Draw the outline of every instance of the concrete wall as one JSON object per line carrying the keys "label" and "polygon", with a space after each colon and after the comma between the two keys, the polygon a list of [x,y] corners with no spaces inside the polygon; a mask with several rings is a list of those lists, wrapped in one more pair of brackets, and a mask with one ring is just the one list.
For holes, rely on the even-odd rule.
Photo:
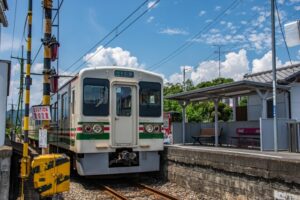
{"label": "concrete wall", "polygon": [[172,146],[169,146],[165,148],[162,158],[162,169],[166,179],[172,182],[175,182],[183,187],[189,188],[199,193],[200,199],[249,200],[273,200],[275,196],[281,195],[287,198],[277,198],[283,200],[300,198],[300,164],[299,160],[280,159],[266,156],[255,156],[250,154],[241,154],[238,152],[223,152],[181,148]]}
{"label": "concrete wall", "polygon": [[10,174],[10,170],[11,160],[12,151],[11,147],[3,146],[1,147],[0,148],[0,200],[8,200],[9,196]]}
{"label": "concrete wall", "polygon": [[7,104],[8,86],[9,80],[10,62],[0,60],[0,102],[0,147],[4,145],[6,121],[6,112]]}
{"label": "concrete wall", "polygon": [[[262,103],[261,98],[257,95],[252,95],[248,97],[247,112],[247,117],[249,121],[255,120],[259,120],[259,119],[262,115]],[[282,118],[286,118],[288,114],[288,110],[286,105],[288,104],[285,93],[279,93],[277,96],[277,117]],[[272,98],[272,93],[271,91],[268,95],[268,98]]]}
{"label": "concrete wall", "polygon": [[299,121],[300,121],[300,83],[294,83],[292,84],[291,85],[290,97],[291,99],[291,118],[296,120]]}
{"label": "concrete wall", "polygon": [[[236,129],[239,128],[259,128],[259,121],[241,121],[235,122],[231,121],[233,122],[219,122],[219,128],[223,128],[223,133],[221,136],[220,140],[222,144],[236,144],[237,140],[232,140],[231,137],[236,135]],[[190,136],[198,134],[200,132],[201,128],[214,128],[214,123],[186,123],[186,131],[185,142],[188,143],[194,142],[193,141],[192,137]],[[182,124],[180,123],[173,123],[173,140],[174,144],[177,144],[182,143]]]}
{"label": "concrete wall", "polygon": [[[273,119],[261,119],[260,123],[261,125],[261,150],[265,151],[268,150],[274,150],[274,134]],[[289,146],[288,141],[288,137],[287,122],[291,121],[289,119],[285,119],[279,118],[277,121],[277,137],[278,143],[277,141],[278,149],[279,150],[288,150]]]}

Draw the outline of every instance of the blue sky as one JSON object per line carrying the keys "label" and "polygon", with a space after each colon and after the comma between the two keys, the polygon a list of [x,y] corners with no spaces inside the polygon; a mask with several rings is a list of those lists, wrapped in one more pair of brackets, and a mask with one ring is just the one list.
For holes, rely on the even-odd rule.
{"label": "blue sky", "polygon": [[[192,0],[161,0],[159,3],[105,48],[95,54],[96,49],[92,50],[83,60],[93,55],[92,59],[88,60],[82,67],[113,64],[120,65],[129,65],[155,71],[164,75],[166,81],[177,82],[181,80],[181,67],[186,66],[191,69],[187,75],[196,83],[218,77],[218,55],[213,52],[217,50],[216,45],[222,45],[221,51],[225,51],[221,54],[221,76],[232,77],[238,80],[245,73],[260,71],[271,68],[270,39],[270,1],[250,0],[212,0],[208,1]],[[108,1],[90,0],[86,1],[72,0],[64,0],[60,13],[60,70],[66,73],[73,72],[81,62],[70,69],[66,70],[71,64],[81,56],[92,46],[110,31],[144,1],[142,0],[112,0]],[[16,5],[15,0],[9,2],[9,9],[7,13],[9,28],[2,28],[1,59],[10,59],[12,43],[14,11]],[[18,0],[14,41],[12,54],[15,56],[20,55],[20,44],[25,42],[22,38],[23,27],[27,8],[27,1]],[[282,24],[295,20],[300,19],[300,0],[277,0]],[[33,11],[33,43],[32,48],[33,56],[37,52],[42,34],[42,16],[41,1],[34,0]],[[277,23],[276,29],[278,66],[287,65],[288,58],[279,27]],[[13,94],[11,95],[16,101],[19,71],[15,61],[13,61]],[[187,44],[188,48],[160,65],[155,65],[183,44]],[[289,48],[293,64],[300,59],[300,47]],[[38,72],[42,71],[43,51],[41,51],[33,67],[33,71]],[[142,13],[153,1],[149,0],[132,19]],[[216,20],[218,16],[234,2],[233,6],[223,15]],[[36,104],[39,100],[41,95],[35,95],[32,99]],[[33,85],[33,90],[39,92],[41,87]],[[39,84],[40,78],[34,77],[34,82]],[[199,32],[198,37],[192,37]],[[55,36],[56,29],[52,28]]]}

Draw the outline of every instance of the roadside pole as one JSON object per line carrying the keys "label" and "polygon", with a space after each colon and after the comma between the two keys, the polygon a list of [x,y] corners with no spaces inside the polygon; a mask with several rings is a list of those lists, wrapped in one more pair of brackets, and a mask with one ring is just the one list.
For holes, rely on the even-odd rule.
{"label": "roadside pole", "polygon": [[276,73],[276,49],[275,44],[276,46],[275,35],[275,0],[271,0],[271,12],[272,30],[272,64],[273,82],[273,120],[274,138],[274,151],[277,152],[278,150],[278,143],[277,136],[278,138],[277,129],[277,111],[276,113],[277,105],[277,97],[276,92],[277,88]]}
{"label": "roadside pole", "polygon": [[30,168],[30,158],[28,154],[28,139],[29,121],[29,117],[30,97],[30,93],[31,79],[30,75],[31,65],[31,42],[32,34],[31,36],[32,30],[32,0],[28,0],[28,14],[27,18],[28,22],[28,26],[27,45],[27,61],[26,66],[25,87],[25,107],[24,124],[23,131],[24,135],[23,148],[23,156],[21,160],[21,176],[22,180],[21,187],[21,199],[24,200],[24,187],[25,179],[29,178]]}

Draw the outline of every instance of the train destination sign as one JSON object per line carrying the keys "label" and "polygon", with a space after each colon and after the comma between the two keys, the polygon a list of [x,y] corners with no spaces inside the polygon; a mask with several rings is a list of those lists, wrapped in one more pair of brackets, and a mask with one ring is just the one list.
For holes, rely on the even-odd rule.
{"label": "train destination sign", "polygon": [[32,109],[32,118],[35,120],[51,120],[51,117],[50,106],[43,106],[37,105],[39,106],[33,106]]}
{"label": "train destination sign", "polygon": [[133,78],[134,76],[134,72],[130,71],[119,70],[115,70],[114,73],[115,76],[118,77],[122,77]]}

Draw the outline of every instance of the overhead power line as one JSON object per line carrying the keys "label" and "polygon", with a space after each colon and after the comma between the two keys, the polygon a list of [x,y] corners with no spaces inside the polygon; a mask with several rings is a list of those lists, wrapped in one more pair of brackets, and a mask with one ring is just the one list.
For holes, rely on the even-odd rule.
{"label": "overhead power line", "polygon": [[[69,66],[64,70],[66,71],[72,68],[78,63],[90,52],[98,46],[104,41],[112,34],[116,32],[119,28],[121,26],[127,21],[145,5],[149,0],[146,0],[141,4],[132,12],[125,18],[116,26],[100,40],[97,42],[90,48],[77,59]],[[154,3],[150,9],[154,7],[159,1],[156,1],[154,6]],[[119,33],[115,35],[115,37],[121,34],[121,32],[119,32]],[[81,64],[80,66],[75,69],[77,69],[83,65]],[[146,11],[147,12],[149,9],[146,10]],[[97,53],[96,51],[95,55]]]}
{"label": "overhead power line", "polygon": [[138,16],[132,21],[124,28],[120,31],[111,39],[106,43],[92,55],[88,58],[71,73],[74,73],[75,72],[92,58],[104,48],[108,45],[119,36],[124,32],[138,20],[143,16],[150,10],[158,4],[160,0],[156,0],[155,3],[154,3],[148,8]]}
{"label": "overhead power line", "polygon": [[291,66],[292,64],[292,62],[288,46],[287,45],[285,37],[283,32],[283,28],[281,22],[281,20],[278,9],[277,1],[275,1],[275,6],[277,14],[279,24],[282,37],[284,41],[284,46],[285,44],[286,51],[288,55]]}
{"label": "overhead power line", "polygon": [[197,33],[191,38],[187,41],[174,50],[169,54],[165,57],[163,58],[159,61],[149,67],[148,70],[154,70],[158,68],[162,65],[168,62],[172,59],[180,54],[192,45],[193,45],[194,41],[205,31],[208,29],[219,20],[220,20],[222,16],[226,14],[229,10],[234,9],[240,2],[240,0],[234,0],[230,5],[219,14],[209,23],[205,26]]}
{"label": "overhead power line", "polygon": [[14,47],[14,43],[15,29],[16,20],[17,8],[18,2],[19,1],[15,0],[15,4],[14,15],[13,30],[13,33],[11,45],[11,58],[12,56],[13,49]]}

